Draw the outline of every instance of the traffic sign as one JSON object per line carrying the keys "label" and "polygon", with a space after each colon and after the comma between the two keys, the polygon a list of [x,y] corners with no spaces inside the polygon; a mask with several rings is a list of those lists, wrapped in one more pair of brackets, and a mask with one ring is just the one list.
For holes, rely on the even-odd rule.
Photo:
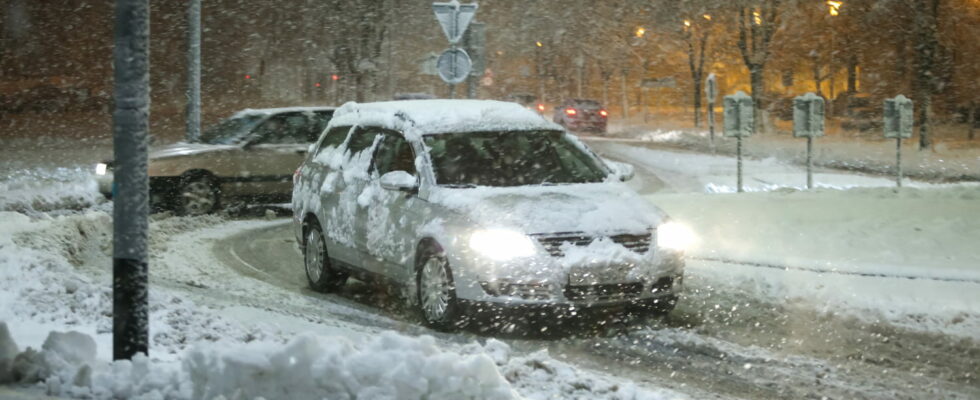
{"label": "traffic sign", "polygon": [[440,78],[447,83],[452,84],[457,84],[466,80],[472,68],[472,61],[466,52],[463,49],[453,48],[447,50],[442,53],[437,61],[437,68]]}
{"label": "traffic sign", "polygon": [[824,119],[825,115],[824,106],[824,99],[811,92],[809,92],[804,95],[795,97],[793,102],[794,106],[793,121],[794,119],[794,128],[793,132],[795,137],[815,137],[824,136]]}
{"label": "traffic sign", "polygon": [[450,43],[455,45],[459,42],[470,23],[473,19],[478,7],[477,3],[465,4],[461,4],[456,0],[449,2],[436,2],[432,4],[433,11],[445,34]]}
{"label": "traffic sign", "polygon": [[738,91],[735,95],[724,96],[724,124],[725,136],[732,137],[749,137],[753,132],[754,128],[753,99],[742,91]]}
{"label": "traffic sign", "polygon": [[886,99],[884,102],[884,136],[887,138],[909,138],[912,136],[913,120],[913,102],[903,95],[899,95],[892,99]]}

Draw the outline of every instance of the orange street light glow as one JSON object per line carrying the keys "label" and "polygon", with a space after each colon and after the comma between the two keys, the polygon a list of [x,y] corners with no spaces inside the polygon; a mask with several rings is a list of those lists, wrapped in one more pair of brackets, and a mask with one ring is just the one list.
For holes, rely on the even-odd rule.
{"label": "orange street light glow", "polygon": [[639,38],[644,36],[645,34],[645,28],[641,27],[638,27],[635,32],[635,36]]}

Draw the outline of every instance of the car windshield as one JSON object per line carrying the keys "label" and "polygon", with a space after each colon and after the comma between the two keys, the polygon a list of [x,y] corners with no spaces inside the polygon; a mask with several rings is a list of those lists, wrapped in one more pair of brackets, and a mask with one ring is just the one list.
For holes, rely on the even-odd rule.
{"label": "car windshield", "polygon": [[209,144],[233,144],[241,141],[263,117],[256,115],[247,116],[227,119],[213,126],[204,132],[201,138],[201,142]]}
{"label": "car windshield", "polygon": [[427,135],[425,139],[433,165],[437,183],[444,186],[468,187],[477,186],[515,186],[601,182],[608,173],[599,164],[597,159],[572,142],[561,131],[490,131],[486,132]]}

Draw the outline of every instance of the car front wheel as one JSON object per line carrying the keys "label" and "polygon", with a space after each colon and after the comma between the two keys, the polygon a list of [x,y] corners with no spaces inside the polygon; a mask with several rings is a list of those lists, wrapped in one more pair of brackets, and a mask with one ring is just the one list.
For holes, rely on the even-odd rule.
{"label": "car front wheel", "polygon": [[456,296],[455,288],[451,270],[447,259],[439,254],[429,253],[421,262],[417,275],[417,293],[419,310],[427,325],[438,330],[451,330],[459,327],[461,323],[460,312]]}
{"label": "car front wheel", "polygon": [[347,275],[331,268],[329,258],[327,255],[326,245],[322,231],[317,223],[313,222],[308,229],[307,235],[304,239],[304,263],[309,285],[313,290],[320,292],[329,292],[334,291],[343,286],[347,279]]}
{"label": "car front wheel", "polygon": [[179,188],[177,202],[178,209],[177,210],[180,215],[201,215],[214,212],[218,208],[220,197],[219,190],[216,183],[213,178],[207,175],[200,175],[196,176],[183,178]]}

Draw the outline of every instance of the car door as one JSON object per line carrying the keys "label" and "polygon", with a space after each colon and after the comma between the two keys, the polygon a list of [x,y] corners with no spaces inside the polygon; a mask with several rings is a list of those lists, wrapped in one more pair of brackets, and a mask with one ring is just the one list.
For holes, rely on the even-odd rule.
{"label": "car door", "polygon": [[311,116],[301,112],[294,112],[274,115],[256,127],[243,149],[246,157],[245,166],[248,174],[240,178],[245,185],[250,194],[282,195],[291,193],[292,187],[291,178],[293,173],[302,162],[310,144],[316,139],[311,139],[315,121]]}
{"label": "car door", "polygon": [[416,219],[412,212],[419,201],[417,194],[385,189],[380,186],[380,177],[387,173],[395,171],[404,171],[418,178],[415,163],[415,151],[410,143],[400,133],[386,130],[382,132],[382,137],[371,163],[370,178],[359,200],[358,217],[358,225],[363,228],[358,243],[362,261],[365,268],[390,280],[403,283],[412,278],[410,269],[403,266],[415,264],[412,259],[414,252]]}
{"label": "car door", "polygon": [[339,157],[339,171],[332,175],[328,173],[320,190],[328,192],[323,201],[323,221],[326,226],[324,232],[327,237],[328,246],[333,245],[335,251],[330,255],[353,267],[362,267],[357,238],[363,235],[363,228],[358,226],[356,222],[362,194],[369,180],[369,167],[379,134],[379,130],[355,126],[351,132]]}
{"label": "car door", "polygon": [[326,246],[329,257],[350,264],[357,263],[356,251],[350,246],[344,245],[347,241],[337,218],[332,217],[339,211],[338,203],[345,186],[342,176],[342,170],[347,138],[352,129],[350,125],[333,127],[328,130],[301,171],[299,185],[304,191],[303,195],[294,198],[294,212],[312,211],[321,218],[321,225],[324,229]]}

